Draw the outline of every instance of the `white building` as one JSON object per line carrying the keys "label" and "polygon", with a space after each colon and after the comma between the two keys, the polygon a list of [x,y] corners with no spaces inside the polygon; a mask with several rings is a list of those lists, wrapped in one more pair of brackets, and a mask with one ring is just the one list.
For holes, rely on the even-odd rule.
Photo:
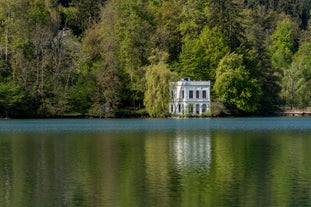
{"label": "white building", "polygon": [[190,78],[184,78],[179,81],[170,83],[170,104],[169,108],[171,114],[179,115],[190,114],[197,115],[201,115],[210,110],[210,81],[190,81]]}

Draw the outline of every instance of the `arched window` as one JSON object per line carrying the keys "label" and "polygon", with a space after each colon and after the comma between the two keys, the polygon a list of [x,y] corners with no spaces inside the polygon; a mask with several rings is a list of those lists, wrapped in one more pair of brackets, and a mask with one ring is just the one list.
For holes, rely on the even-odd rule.
{"label": "arched window", "polygon": [[196,114],[200,114],[200,105],[198,104],[196,104],[195,108],[195,112]]}
{"label": "arched window", "polygon": [[193,104],[189,104],[187,105],[188,111],[188,113],[191,114],[193,113]]}
{"label": "arched window", "polygon": [[206,104],[202,104],[202,113],[206,112],[207,107]]}

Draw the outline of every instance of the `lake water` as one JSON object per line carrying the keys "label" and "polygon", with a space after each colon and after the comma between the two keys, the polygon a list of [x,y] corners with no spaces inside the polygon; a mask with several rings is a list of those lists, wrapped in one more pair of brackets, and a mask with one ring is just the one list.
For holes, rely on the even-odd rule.
{"label": "lake water", "polygon": [[86,206],[129,207],[183,207],[262,206],[266,207],[311,206],[311,118],[227,118],[223,119],[144,119],[82,120],[77,119],[51,120],[0,120],[0,206],[30,207]]}

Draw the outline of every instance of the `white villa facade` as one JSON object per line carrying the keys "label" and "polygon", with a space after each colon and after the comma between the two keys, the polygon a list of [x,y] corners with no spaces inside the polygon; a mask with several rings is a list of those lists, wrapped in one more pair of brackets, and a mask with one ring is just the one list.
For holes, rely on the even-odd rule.
{"label": "white villa facade", "polygon": [[169,110],[171,114],[176,115],[203,115],[205,112],[210,111],[210,81],[191,81],[190,78],[184,78],[179,81],[170,83],[170,101]]}

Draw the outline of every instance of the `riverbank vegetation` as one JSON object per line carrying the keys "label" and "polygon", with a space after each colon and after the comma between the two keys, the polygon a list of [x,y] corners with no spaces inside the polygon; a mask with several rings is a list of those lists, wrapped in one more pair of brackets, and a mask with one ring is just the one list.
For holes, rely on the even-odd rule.
{"label": "riverbank vegetation", "polygon": [[311,1],[267,0],[263,1],[255,0],[108,0],[20,0],[12,1],[0,0],[0,117],[47,117],[84,116],[105,117],[147,115],[158,117],[167,115],[168,83],[185,76],[195,80],[211,80],[213,88],[211,98],[215,100],[214,113],[229,113],[234,115],[271,114],[282,108],[292,109],[296,108],[303,109],[310,106],[311,52],[311,44],[310,17]]}

